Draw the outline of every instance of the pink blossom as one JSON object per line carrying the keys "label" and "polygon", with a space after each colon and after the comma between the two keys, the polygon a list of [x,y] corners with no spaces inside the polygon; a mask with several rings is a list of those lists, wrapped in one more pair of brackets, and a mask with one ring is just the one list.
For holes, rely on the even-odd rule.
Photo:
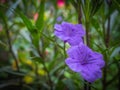
{"label": "pink blossom", "polygon": [[65,0],[57,0],[57,5],[60,9],[61,8],[65,6]]}

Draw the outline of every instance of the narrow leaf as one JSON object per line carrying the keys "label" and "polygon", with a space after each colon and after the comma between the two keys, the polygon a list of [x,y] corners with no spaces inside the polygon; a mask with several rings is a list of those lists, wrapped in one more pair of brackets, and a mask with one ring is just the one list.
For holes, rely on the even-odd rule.
{"label": "narrow leaf", "polygon": [[39,9],[39,14],[38,18],[36,22],[36,26],[40,31],[40,33],[42,29],[44,24],[44,11],[45,1],[43,0],[41,0],[41,3]]}
{"label": "narrow leaf", "polygon": [[18,11],[17,12],[22,20],[23,20],[24,23],[30,32],[31,32],[35,29],[32,23],[22,12]]}

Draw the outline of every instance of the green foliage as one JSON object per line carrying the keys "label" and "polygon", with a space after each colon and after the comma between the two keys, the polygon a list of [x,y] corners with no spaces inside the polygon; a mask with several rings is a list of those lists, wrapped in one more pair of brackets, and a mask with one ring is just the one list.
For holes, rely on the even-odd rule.
{"label": "green foliage", "polygon": [[19,18],[20,16],[23,21],[25,25],[31,33],[34,32],[35,28],[32,23],[22,12],[18,11],[17,12],[18,16],[19,14]]}
{"label": "green foliage", "polygon": [[[62,21],[67,21],[73,23],[78,23],[78,18],[80,14],[83,15],[81,19],[83,26],[88,34],[90,47],[95,51],[99,52],[103,54],[106,65],[103,69],[103,74],[103,78],[97,81],[90,85],[92,90],[102,90],[104,86],[108,90],[114,90],[118,88],[120,83],[119,77],[120,63],[120,29],[119,31],[120,25],[120,0],[65,0],[66,3],[61,6],[58,5],[57,0],[28,0],[30,1],[24,0],[6,0],[8,1],[2,4],[0,0],[0,74],[0,90],[8,90],[8,88],[26,90],[83,90],[85,82],[79,74],[71,71],[66,65],[64,61],[67,56],[66,51],[69,46],[68,44],[65,44],[54,36],[54,27],[55,23],[61,23],[56,20],[60,15],[62,17]],[[103,85],[103,79],[106,78],[106,85]],[[20,70],[18,70],[16,63],[18,63]],[[84,37],[84,42],[86,43],[86,37]],[[37,12],[38,16],[34,16]],[[35,21],[34,17],[38,18]],[[104,76],[106,72],[107,76]],[[108,20],[110,16],[110,21]],[[9,38],[7,37],[9,33]],[[107,69],[105,72],[105,67]],[[107,24],[110,23],[110,26]],[[109,28],[109,33],[108,31]]]}
{"label": "green foliage", "polygon": [[37,27],[40,33],[43,29],[44,23],[44,12],[45,2],[46,1],[42,0],[38,9],[40,10],[38,11],[39,15],[38,18],[36,22],[36,27]]}

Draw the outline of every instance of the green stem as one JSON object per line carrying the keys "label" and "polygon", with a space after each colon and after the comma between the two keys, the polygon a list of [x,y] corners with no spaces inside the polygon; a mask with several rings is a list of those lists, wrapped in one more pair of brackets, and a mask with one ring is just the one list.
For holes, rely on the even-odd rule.
{"label": "green stem", "polygon": [[[20,72],[20,70],[17,57],[15,56],[12,46],[10,34],[7,23],[6,24],[6,19],[5,21],[5,31],[8,43],[9,50],[15,62],[16,66],[18,72]],[[22,87],[23,86],[22,81],[21,77],[20,79],[19,77],[19,86]]]}
{"label": "green stem", "polygon": [[9,48],[9,49],[15,61],[16,66],[17,68],[18,73],[20,70],[18,63],[18,61],[13,51],[11,41],[10,34],[8,29],[6,29],[6,34],[8,42]]}
{"label": "green stem", "polygon": [[120,90],[120,63],[118,63],[118,90]]}
{"label": "green stem", "polygon": [[91,85],[90,87],[91,83],[89,83],[88,90],[91,90]]}
{"label": "green stem", "polygon": [[89,22],[87,20],[85,24],[86,32],[86,43],[88,47],[90,47],[90,43],[89,40],[90,42],[89,30]]}
{"label": "green stem", "polygon": [[87,82],[88,81],[84,80],[85,84],[84,82],[84,90],[88,90],[88,87]]}
{"label": "green stem", "polygon": [[82,24],[82,15],[81,6],[79,6],[78,11],[78,23],[81,24]]}
{"label": "green stem", "polygon": [[[90,42],[89,29],[89,22],[86,20],[85,26],[86,30],[86,43],[89,48],[90,46]],[[88,83],[90,84],[86,87],[88,88],[84,90],[91,90],[91,85],[90,87],[91,83]]]}
{"label": "green stem", "polygon": [[[78,3],[78,23],[81,24],[82,24],[82,14],[81,7]],[[89,27],[89,23],[87,21],[85,25],[86,27],[86,36],[87,46],[89,46],[89,37],[88,33]],[[85,80],[84,86],[84,90],[91,90],[91,86],[89,85],[88,84],[88,83],[85,79],[84,82]],[[83,40],[84,42],[84,37]],[[90,84],[91,83],[89,83],[89,84]]]}
{"label": "green stem", "polygon": [[[109,48],[110,36],[110,20],[111,20],[110,16],[110,12],[111,0],[108,1],[109,0],[106,0],[108,5],[109,16],[108,17],[108,21],[106,35],[105,34],[106,38],[105,36],[105,42],[106,48]],[[102,81],[103,86],[103,90],[106,90],[107,88],[106,83],[107,85],[107,78],[106,80],[107,76],[107,62],[106,60],[106,63],[106,64],[103,71],[103,83]],[[107,60],[109,60],[108,59],[107,55],[105,55],[106,59]]]}
{"label": "green stem", "polygon": [[49,81],[50,89],[51,90],[53,89],[53,86],[51,78],[48,70],[46,66],[44,61],[45,59],[45,58],[42,53],[41,53],[39,49],[38,50],[39,56],[42,58],[43,62],[44,63],[42,63],[44,68],[47,73],[48,81]]}
{"label": "green stem", "polygon": [[64,57],[66,58],[67,57],[66,52],[66,43],[64,41]]}

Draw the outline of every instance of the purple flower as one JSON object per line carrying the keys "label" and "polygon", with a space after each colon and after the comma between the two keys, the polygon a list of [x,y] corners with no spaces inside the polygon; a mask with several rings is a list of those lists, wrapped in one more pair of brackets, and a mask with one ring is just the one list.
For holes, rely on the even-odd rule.
{"label": "purple flower", "polygon": [[63,20],[61,16],[57,17],[57,22],[61,22]]}
{"label": "purple flower", "polygon": [[99,78],[103,77],[102,76],[102,73],[101,68],[104,67],[105,63],[103,59],[102,54],[95,52],[94,52],[89,48],[82,43],[81,43],[78,45],[74,46],[69,49],[68,49],[67,53],[69,57],[69,59],[68,57],[65,61],[66,63],[69,67],[69,68],[75,72],[79,72],[83,78],[89,82],[93,82]]}
{"label": "purple flower", "polygon": [[55,30],[54,34],[59,38],[65,42],[67,42],[72,46],[77,45],[81,42],[83,41],[82,38],[85,34],[85,32],[81,24],[74,24],[76,25],[66,22],[62,22],[62,24],[55,24],[54,28]]}

